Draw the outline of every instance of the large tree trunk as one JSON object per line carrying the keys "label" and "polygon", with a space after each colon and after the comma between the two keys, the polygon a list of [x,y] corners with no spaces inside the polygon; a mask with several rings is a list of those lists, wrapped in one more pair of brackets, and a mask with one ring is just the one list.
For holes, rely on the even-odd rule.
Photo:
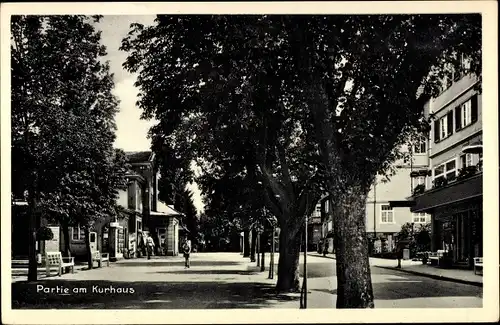
{"label": "large tree trunk", "polygon": [[37,281],[37,266],[38,268],[36,257],[36,237],[37,209],[37,203],[34,189],[33,188],[29,190],[29,216],[28,229],[29,233],[28,244],[28,281]]}
{"label": "large tree trunk", "polygon": [[69,228],[68,222],[64,220],[64,221],[61,222],[62,232],[63,230],[64,244],[64,250],[63,255],[67,257],[71,257],[70,241]]}
{"label": "large tree trunk", "polygon": [[253,262],[257,261],[256,260],[256,256],[255,258],[256,252],[257,237],[257,233],[256,229],[252,229],[251,234],[251,241],[250,260]]}
{"label": "large tree trunk", "polygon": [[244,233],[243,240],[243,257],[249,257],[250,255],[250,249],[249,234],[249,230],[247,229],[245,229],[243,233]]}
{"label": "large tree trunk", "polygon": [[342,197],[334,198],[335,202],[334,227],[334,246],[336,250],[337,284],[337,308],[374,308],[374,301],[369,262],[365,220],[366,216],[366,196],[355,188],[350,188]]}
{"label": "large tree trunk", "polygon": [[300,232],[298,232],[292,236],[287,229],[281,229],[280,235],[278,272],[278,279],[276,287],[278,292],[297,292],[300,290],[299,285],[299,259],[301,239]]}
{"label": "large tree trunk", "polygon": [[92,253],[90,245],[90,231],[89,227],[85,227],[85,243],[87,255],[88,263],[88,269],[92,269],[93,267]]}

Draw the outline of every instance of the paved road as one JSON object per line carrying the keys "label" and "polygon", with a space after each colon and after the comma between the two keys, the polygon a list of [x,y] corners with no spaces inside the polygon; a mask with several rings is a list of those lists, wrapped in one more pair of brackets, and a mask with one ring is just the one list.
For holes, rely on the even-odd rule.
{"label": "paved road", "polygon": [[[160,257],[149,260],[143,259],[125,260],[100,269],[78,271],[73,274],[66,274],[59,278],[56,276],[33,284],[18,282],[12,284],[13,300],[13,308],[33,308],[134,309],[138,308],[179,309],[250,308],[299,308],[298,294],[276,295],[273,290],[276,279],[272,280],[267,279],[268,272],[260,273],[257,267],[247,259],[236,253],[198,253],[193,255],[190,269],[184,269],[182,257]],[[482,288],[426,278],[378,268],[372,266],[372,277],[376,308],[397,307],[409,308],[434,307],[482,307]],[[317,257],[308,257],[308,287],[310,291],[308,298],[308,308],[334,308],[336,296],[335,260]]]}

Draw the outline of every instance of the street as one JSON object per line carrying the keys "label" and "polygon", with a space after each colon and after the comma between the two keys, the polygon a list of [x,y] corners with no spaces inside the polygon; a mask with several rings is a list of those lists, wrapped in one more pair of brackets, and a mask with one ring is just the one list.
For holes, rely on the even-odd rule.
{"label": "street", "polygon": [[[266,256],[266,272],[260,272],[258,267],[238,253],[197,253],[192,255],[191,268],[185,269],[182,257],[155,257],[150,260],[144,258],[120,261],[99,269],[77,271],[73,274],[65,274],[61,277],[53,276],[35,283],[17,282],[12,283],[12,308],[44,309],[48,308],[69,309],[75,308],[94,309],[207,309],[234,308],[299,308],[299,294],[274,294],[274,286],[277,276],[273,280],[267,279],[269,256]],[[482,307],[482,288],[474,286],[432,279],[379,268],[372,266],[371,270],[376,308],[421,308],[425,307],[440,308]],[[335,260],[314,256],[308,256],[308,308],[335,308],[336,291]]]}

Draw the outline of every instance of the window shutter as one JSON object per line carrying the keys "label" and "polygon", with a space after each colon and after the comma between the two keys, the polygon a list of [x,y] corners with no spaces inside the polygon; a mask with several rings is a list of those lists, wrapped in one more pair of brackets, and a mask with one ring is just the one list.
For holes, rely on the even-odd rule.
{"label": "window shutter", "polygon": [[435,120],[437,121],[434,121],[434,142],[437,143],[438,143],[440,139],[439,136],[440,135],[439,130],[439,120]]}
{"label": "window shutter", "polygon": [[455,108],[455,130],[457,131],[461,129],[461,107],[460,105]]}
{"label": "window shutter", "polygon": [[447,115],[447,127],[448,135],[454,134],[453,133],[453,110],[450,110]]}
{"label": "window shutter", "polygon": [[471,99],[471,122],[473,123],[477,121],[478,117],[478,97],[476,93]]}

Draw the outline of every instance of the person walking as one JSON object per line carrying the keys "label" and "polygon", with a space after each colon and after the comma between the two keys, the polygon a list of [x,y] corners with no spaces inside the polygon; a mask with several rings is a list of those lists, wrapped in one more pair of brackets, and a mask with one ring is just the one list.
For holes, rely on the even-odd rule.
{"label": "person walking", "polygon": [[183,248],[183,253],[185,260],[185,268],[190,268],[190,259],[191,247],[191,243],[188,239],[187,236],[184,241]]}
{"label": "person walking", "polygon": [[150,259],[151,255],[152,255],[153,251],[155,245],[152,237],[148,234],[146,239],[146,243],[147,259]]}

